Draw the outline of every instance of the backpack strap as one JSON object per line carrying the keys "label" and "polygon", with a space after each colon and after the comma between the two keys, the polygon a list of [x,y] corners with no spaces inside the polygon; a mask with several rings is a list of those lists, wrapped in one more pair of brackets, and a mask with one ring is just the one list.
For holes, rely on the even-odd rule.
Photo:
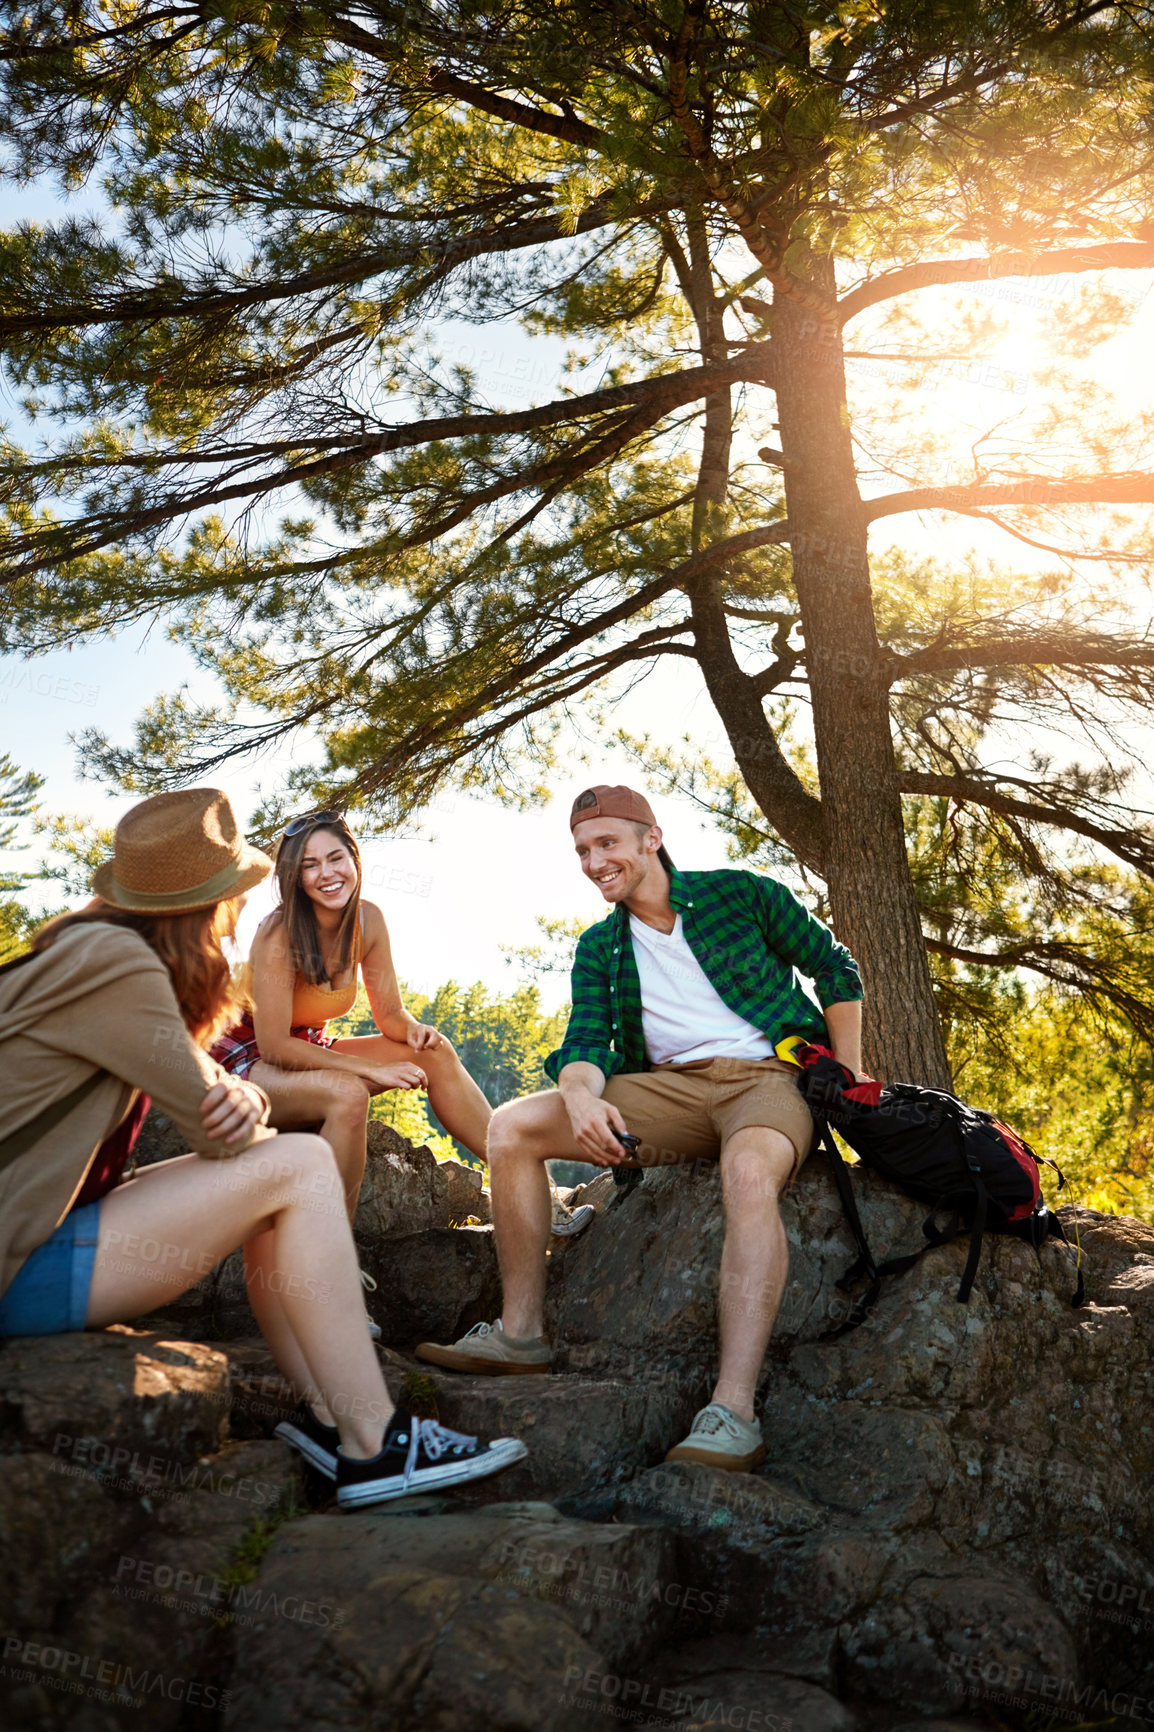
{"label": "backpack strap", "polygon": [[87,1098],[108,1073],[102,1070],[97,1070],[63,1098],[49,1105],[36,1116],[0,1142],[0,1171],[4,1170],[52,1130]]}
{"label": "backpack strap", "polygon": [[614,1188],[606,1208],[612,1209],[622,1205],[644,1178],[644,1169],[623,1167],[614,1164],[611,1168],[613,1178]]}
{"label": "backpack strap", "polygon": [[968,1303],[978,1268],[988,1213],[989,1195],[984,1180],[980,1163],[961,1137],[965,1162],[978,1200],[969,1226],[970,1247],[957,1296],[958,1303],[964,1304]]}
{"label": "backpack strap", "polygon": [[1085,1301],[1085,1287],[1082,1266],[1082,1256],[1080,1244],[1074,1245],[1069,1238],[1062,1222],[1055,1212],[1047,1210],[1046,1222],[1047,1228],[1047,1236],[1058,1238],[1075,1253],[1076,1283],[1075,1293],[1070,1303],[1072,1308],[1079,1308]]}
{"label": "backpack strap", "polygon": [[962,1304],[968,1303],[977,1270],[981,1252],[987,1215],[988,1193],[980,1174],[975,1171],[974,1180],[978,1201],[970,1228],[970,1243],[969,1252],[956,1300]]}
{"label": "backpack strap", "polygon": [[834,1339],[863,1323],[877,1300],[880,1289],[880,1272],[873,1259],[859,1214],[849,1173],[825,1118],[814,1118],[818,1144],[827,1155],[845,1215],[860,1254],[852,1267],[835,1283],[840,1291],[847,1291],[867,1276],[871,1284],[865,1294],[855,1302],[846,1321],[822,1338]]}

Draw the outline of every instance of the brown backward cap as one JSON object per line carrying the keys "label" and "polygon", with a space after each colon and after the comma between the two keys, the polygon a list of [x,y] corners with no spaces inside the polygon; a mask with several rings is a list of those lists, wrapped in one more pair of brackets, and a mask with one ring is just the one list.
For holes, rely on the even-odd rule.
{"label": "brown backward cap", "polygon": [[571,832],[580,823],[593,818],[614,818],[652,826],[657,823],[651,807],[644,795],[624,785],[611,785],[597,784],[579,794],[573,804],[569,820]]}

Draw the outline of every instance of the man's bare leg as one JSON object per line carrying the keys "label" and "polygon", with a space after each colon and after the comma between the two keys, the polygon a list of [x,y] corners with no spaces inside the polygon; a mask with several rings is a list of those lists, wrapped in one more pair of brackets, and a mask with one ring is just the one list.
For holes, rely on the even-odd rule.
{"label": "man's bare leg", "polygon": [[795,1150],[785,1134],[768,1128],[752,1127],[737,1132],[721,1151],[721,1175],[727,1227],[720,1269],[719,1301],[720,1373],[711,1399],[727,1406],[739,1418],[752,1422],[756,1388],[785,1287],[789,1262],[788,1245],[778,1203],[794,1166]]}
{"label": "man's bare leg", "polygon": [[489,1127],[488,1155],[494,1226],[503,1287],[502,1329],[507,1336],[524,1340],[542,1336],[547,1250],[551,1225],[551,1196],[545,1162],[552,1158],[585,1159],[575,1142],[561,1093],[550,1091],[502,1105],[495,1113]]}

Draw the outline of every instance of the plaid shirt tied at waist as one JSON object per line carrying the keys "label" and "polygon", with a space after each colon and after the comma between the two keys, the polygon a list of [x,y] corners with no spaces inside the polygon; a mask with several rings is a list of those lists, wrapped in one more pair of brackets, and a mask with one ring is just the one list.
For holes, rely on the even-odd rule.
{"label": "plaid shirt tied at waist", "polygon": [[[793,1034],[824,1041],[828,1038],[824,1018],[797,980],[795,970],[812,980],[822,1007],[863,998],[860,974],[851,954],[785,885],[774,879],[743,870],[672,871],[670,901],[682,918],[684,937],[722,1002],[776,1043]],[[572,1008],[563,1044],[545,1060],[544,1071],[554,1083],[565,1065],[581,1061],[595,1064],[607,1078],[619,1073],[637,1073],[650,1069],[645,1053],[640,985],[626,907],[620,905],[579,938],[572,973]]]}

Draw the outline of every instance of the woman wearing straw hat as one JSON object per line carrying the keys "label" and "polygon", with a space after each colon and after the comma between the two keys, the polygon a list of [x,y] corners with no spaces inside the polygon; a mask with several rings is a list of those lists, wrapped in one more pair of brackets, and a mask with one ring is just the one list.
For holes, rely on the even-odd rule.
{"label": "woman wearing straw hat", "polygon": [[[357,1264],[339,1171],[324,1138],[301,1132],[276,1136],[267,1128],[268,1100],[258,1086],[224,1073],[204,1050],[228,1014],[229,970],[221,949],[247,891],[268,876],[272,862],[241,838],[228,799],[218,790],[196,789],[154,797],[133,808],[117,827],[114,858],[99,869],[92,885],[98,900],[41,928],[29,954],[0,969],[0,1336],[54,1333],[130,1321],[176,1297],[242,1244],[248,1293],[263,1334],[301,1403],[278,1431],[334,1481],[341,1508],[355,1507],[491,1474],[527,1454],[515,1438],[483,1443],[394,1409],[363,1321]],[[194,1152],[126,1177],[127,1138],[117,1135],[144,1093],[172,1118]]]}

